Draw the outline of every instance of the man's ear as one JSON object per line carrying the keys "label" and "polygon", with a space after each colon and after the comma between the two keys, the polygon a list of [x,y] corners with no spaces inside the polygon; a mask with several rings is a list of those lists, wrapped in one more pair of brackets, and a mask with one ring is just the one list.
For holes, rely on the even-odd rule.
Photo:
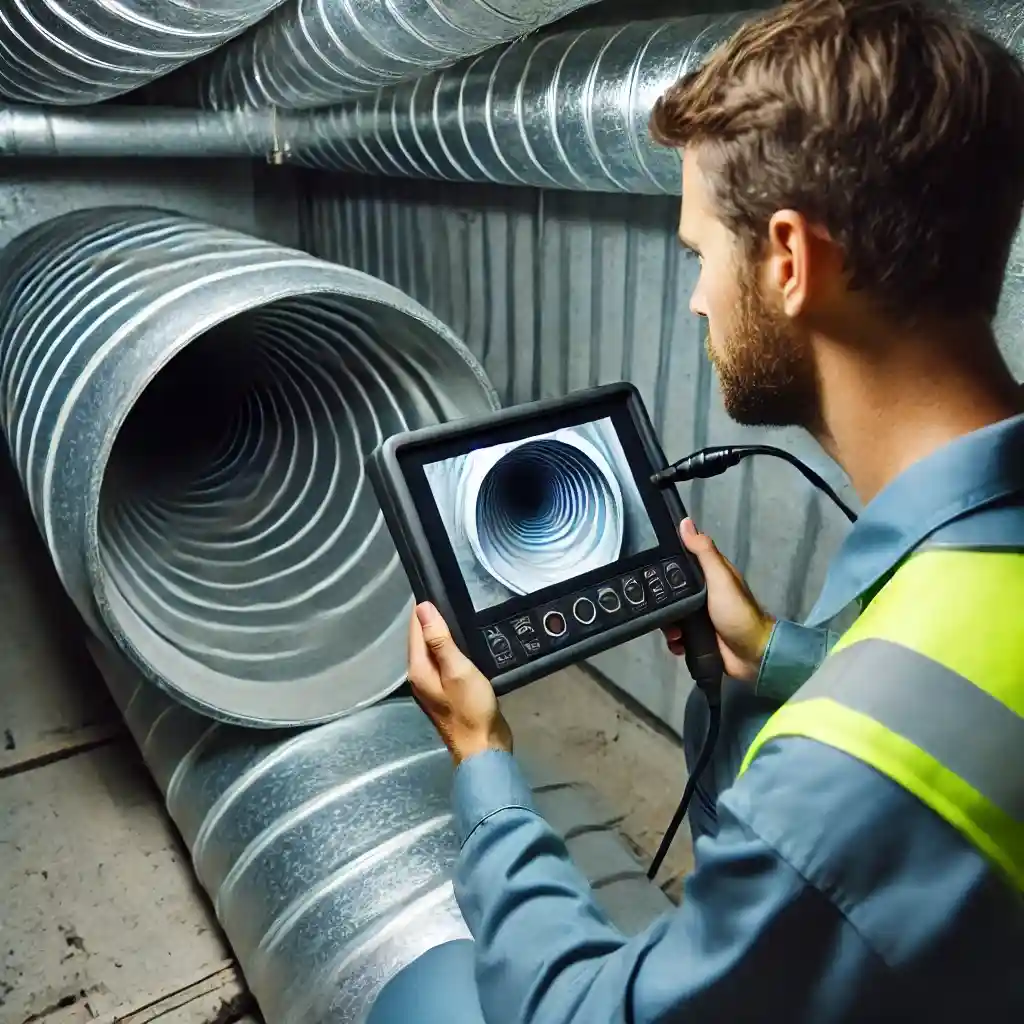
{"label": "man's ear", "polygon": [[825,230],[813,225],[799,212],[792,210],[776,211],[769,222],[766,267],[766,283],[787,316],[794,318],[806,311],[807,307],[831,289],[833,276],[842,274],[842,259],[838,248]]}
{"label": "man's ear", "polygon": [[813,257],[810,251],[809,229],[804,216],[794,210],[782,210],[776,212],[769,220],[765,266],[767,288],[776,296],[778,304],[789,318],[798,317],[807,304],[811,283]]}

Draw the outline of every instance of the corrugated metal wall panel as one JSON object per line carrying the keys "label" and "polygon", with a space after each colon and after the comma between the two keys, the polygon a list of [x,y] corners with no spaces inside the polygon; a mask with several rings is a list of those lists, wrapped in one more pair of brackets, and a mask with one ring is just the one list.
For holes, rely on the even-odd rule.
{"label": "corrugated metal wall panel", "polygon": [[[763,439],[766,432],[739,428],[725,416],[704,351],[702,322],[687,309],[698,266],[676,242],[677,200],[351,179],[311,176],[306,186],[300,230],[304,249],[382,277],[412,294],[453,327],[483,363],[505,403],[516,403],[622,378],[632,380],[643,392],[670,459],[706,444]],[[828,560],[846,531],[845,521],[788,467],[756,459],[720,479],[689,485],[683,496],[702,528],[712,533],[766,603],[782,615],[806,615],[820,587]],[[660,636],[644,637],[593,659],[595,667],[674,729],[679,730],[690,681],[681,663],[666,654]],[[800,432],[784,431],[771,437],[806,458],[838,487],[846,486],[841,473]]]}

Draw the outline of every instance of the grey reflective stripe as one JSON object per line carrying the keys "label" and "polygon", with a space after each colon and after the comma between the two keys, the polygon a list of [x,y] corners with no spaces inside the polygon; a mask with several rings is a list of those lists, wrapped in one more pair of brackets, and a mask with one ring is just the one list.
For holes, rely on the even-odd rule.
{"label": "grey reflective stripe", "polygon": [[1024,823],[1024,719],[965,678],[933,660],[894,642],[866,638],[830,656],[790,702],[826,697],[866,715],[918,746],[1016,820]]}

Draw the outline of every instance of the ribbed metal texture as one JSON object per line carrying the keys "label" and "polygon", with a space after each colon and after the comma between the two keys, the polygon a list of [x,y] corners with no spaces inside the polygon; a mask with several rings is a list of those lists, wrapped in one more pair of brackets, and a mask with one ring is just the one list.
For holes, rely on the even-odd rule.
{"label": "ribbed metal texture", "polygon": [[0,97],[17,102],[80,104],[101,101],[132,90],[221,45],[278,6],[279,0],[66,0],[4,0],[0,5]]}
{"label": "ribbed metal texture", "polygon": [[283,109],[306,109],[331,105],[422,74],[528,33],[596,0],[349,0],[290,0],[260,26],[209,59],[199,73],[199,104],[217,109],[276,106]]}
{"label": "ribbed metal texture", "polygon": [[[703,346],[704,324],[687,309],[699,267],[677,242],[678,201],[668,197],[593,196],[579,193],[412,182],[352,180],[340,187],[328,176],[313,180],[301,224],[303,248],[381,276],[419,299],[456,330],[480,360],[506,404],[562,394],[599,383],[628,378],[640,388],[670,459],[706,445],[761,441],[784,446],[808,462],[856,507],[856,499],[840,471],[803,432],[743,429],[727,418]],[[849,526],[794,470],[773,460],[752,459],[719,478],[685,485],[680,492],[696,519],[746,575],[755,593],[777,614],[803,617],[814,603],[829,560]],[[598,655],[592,664],[674,729],[680,730],[690,681],[681,660],[670,657],[655,633]],[[998,327],[1006,356],[1023,380],[1024,234],[1018,236]]]}
{"label": "ribbed metal texture", "polygon": [[[424,715],[411,700],[391,701],[301,733],[267,733],[210,723],[141,682],[115,653],[94,643],[92,651],[162,793],[267,1024],[359,1024],[381,988],[399,969],[436,944],[469,936],[452,891],[451,878],[459,848],[450,813],[451,762]],[[576,863],[587,874],[607,912],[625,932],[635,933],[671,906],[661,891],[647,882],[642,869],[617,835],[614,818],[590,790],[570,783],[538,765],[525,764],[541,812],[566,839]]]}
{"label": "ribbed metal texture", "polygon": [[679,194],[681,182],[678,155],[651,142],[647,123],[656,98],[682,74],[700,65],[710,50],[730,35],[749,14],[733,14],[644,22],[529,37],[504,48],[496,48],[458,66],[316,114],[291,154],[296,162],[319,168],[354,170],[367,174],[498,183],[606,192]]}
{"label": "ribbed metal texture", "polygon": [[497,400],[479,365],[446,327],[405,294],[368,276],[235,232],[160,211],[110,208],[72,213],[46,223],[10,243],[0,262],[0,418],[35,516],[65,587],[94,631],[111,636],[146,676],[194,707],[224,719],[262,726],[323,721],[387,694],[404,679],[404,631],[413,599],[361,461],[380,440],[397,430],[491,409]]}

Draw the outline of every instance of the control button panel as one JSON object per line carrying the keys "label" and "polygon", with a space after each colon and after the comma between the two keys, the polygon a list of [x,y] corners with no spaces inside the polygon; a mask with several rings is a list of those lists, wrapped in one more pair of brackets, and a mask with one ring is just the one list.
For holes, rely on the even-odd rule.
{"label": "control button panel", "polygon": [[482,630],[495,670],[504,671],[565,647],[684,597],[695,589],[686,560],[676,557],[640,568],[525,612]]}

